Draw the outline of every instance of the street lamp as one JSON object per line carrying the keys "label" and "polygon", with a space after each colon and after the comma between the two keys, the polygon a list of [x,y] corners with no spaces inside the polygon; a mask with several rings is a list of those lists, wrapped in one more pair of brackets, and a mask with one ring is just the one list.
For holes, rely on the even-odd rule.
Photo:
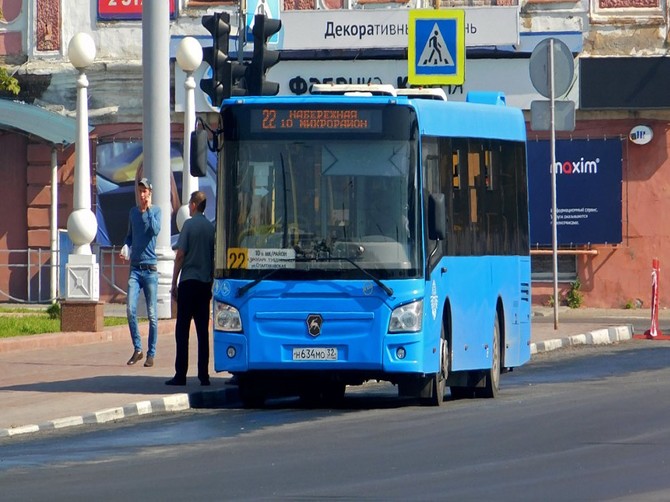
{"label": "street lamp", "polygon": [[190,216],[188,205],[188,201],[192,192],[198,190],[198,179],[190,175],[189,163],[190,165],[191,134],[195,129],[195,80],[192,73],[202,64],[203,52],[200,44],[194,37],[184,37],[180,43],[176,55],[177,64],[186,74],[186,79],[184,85],[185,91],[183,157],[182,196],[182,205],[177,212],[176,223],[180,232],[184,223]]}
{"label": "street lamp", "polygon": [[67,225],[68,234],[74,245],[73,252],[69,256],[67,267],[67,299],[99,301],[99,271],[96,257],[92,254],[90,244],[97,234],[97,220],[91,209],[91,192],[89,142],[88,110],[87,97],[88,80],[84,70],[95,60],[96,48],[93,39],[87,33],[78,33],[71,40],[68,46],[68,56],[71,63],[79,72],[77,83],[75,156],[73,196],[73,211],[68,218]]}

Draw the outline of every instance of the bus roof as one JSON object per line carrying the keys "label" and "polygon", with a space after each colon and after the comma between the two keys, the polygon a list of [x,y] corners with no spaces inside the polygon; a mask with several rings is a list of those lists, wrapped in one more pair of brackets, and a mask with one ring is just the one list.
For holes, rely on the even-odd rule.
{"label": "bus roof", "polygon": [[339,95],[325,94],[323,95],[286,96],[249,96],[226,99],[223,104],[224,107],[243,103],[260,105],[269,104],[277,105],[354,104],[358,105],[371,104],[385,104],[411,107],[415,109],[419,118],[420,134],[430,136],[467,137],[487,138],[514,141],[526,141],[526,128],[522,111],[516,108],[508,107],[504,104],[491,104],[471,102],[462,102],[422,99],[415,99],[411,96],[383,96]]}

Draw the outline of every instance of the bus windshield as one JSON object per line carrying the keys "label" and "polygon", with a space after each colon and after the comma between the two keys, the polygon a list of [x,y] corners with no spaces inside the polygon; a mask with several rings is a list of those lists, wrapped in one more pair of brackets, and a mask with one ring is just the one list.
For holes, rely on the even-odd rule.
{"label": "bus windshield", "polygon": [[359,278],[367,270],[379,278],[414,277],[420,269],[419,238],[416,145],[408,139],[340,139],[334,135],[316,138],[291,136],[290,140],[286,138],[226,142],[227,171],[229,192],[226,237],[228,274],[243,277],[254,277],[273,269],[288,277],[306,271],[323,275],[337,273],[339,277]]}

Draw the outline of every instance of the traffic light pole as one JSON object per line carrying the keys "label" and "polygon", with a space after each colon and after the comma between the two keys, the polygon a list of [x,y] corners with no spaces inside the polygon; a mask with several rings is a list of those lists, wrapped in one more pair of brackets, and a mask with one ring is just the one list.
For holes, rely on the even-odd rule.
{"label": "traffic light pole", "polygon": [[240,0],[240,7],[238,17],[238,32],[237,55],[237,59],[240,64],[242,64],[244,59],[244,48],[246,44],[246,26],[247,4],[247,0]]}

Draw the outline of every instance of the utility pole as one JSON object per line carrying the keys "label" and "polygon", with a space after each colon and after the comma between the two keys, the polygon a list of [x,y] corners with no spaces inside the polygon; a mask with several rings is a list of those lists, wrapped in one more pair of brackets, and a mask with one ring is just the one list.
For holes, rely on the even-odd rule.
{"label": "utility pole", "polygon": [[174,259],[175,255],[171,247],[171,223],[172,207],[170,199],[171,186],[170,129],[170,83],[169,60],[169,1],[148,1],[143,3],[142,27],[143,93],[143,132],[144,174],[153,182],[153,201],[162,211],[161,230],[157,238],[156,249],[158,264],[158,273],[157,316],[161,319],[171,318],[172,301],[170,292]]}

